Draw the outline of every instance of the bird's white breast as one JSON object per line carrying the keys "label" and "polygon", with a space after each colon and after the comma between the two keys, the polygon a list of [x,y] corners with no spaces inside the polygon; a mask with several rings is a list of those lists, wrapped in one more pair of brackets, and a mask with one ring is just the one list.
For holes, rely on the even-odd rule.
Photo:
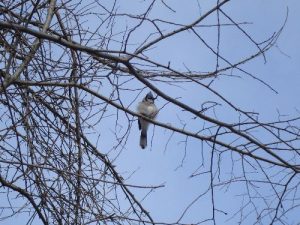
{"label": "bird's white breast", "polygon": [[152,117],[154,117],[156,115],[157,111],[157,109],[155,105],[154,104],[140,103],[138,107],[138,109],[139,113],[140,113],[147,116]]}
{"label": "bird's white breast", "polygon": [[156,111],[156,107],[152,105],[148,105],[150,106],[147,106],[147,112],[150,114],[154,113]]}

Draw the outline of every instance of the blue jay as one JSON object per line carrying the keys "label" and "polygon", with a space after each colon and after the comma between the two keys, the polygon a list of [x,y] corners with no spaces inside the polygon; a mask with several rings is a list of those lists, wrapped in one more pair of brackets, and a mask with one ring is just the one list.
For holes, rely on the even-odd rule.
{"label": "blue jay", "polygon": [[[139,102],[137,109],[138,113],[151,119],[155,119],[156,116],[158,112],[158,110],[155,104],[154,103],[155,98],[153,96],[151,92],[149,92],[144,98],[141,102]],[[149,122],[139,117],[138,120],[139,130],[141,130],[140,141],[140,145],[143,150],[147,145],[147,131],[149,124]]]}

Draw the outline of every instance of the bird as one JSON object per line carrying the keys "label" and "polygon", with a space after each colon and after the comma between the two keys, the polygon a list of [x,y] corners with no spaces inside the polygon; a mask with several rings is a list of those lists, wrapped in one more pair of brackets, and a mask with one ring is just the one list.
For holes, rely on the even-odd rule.
{"label": "bird", "polygon": [[[143,98],[144,99],[140,102],[139,103],[137,108],[137,112],[142,115],[151,119],[155,119],[158,113],[158,110],[154,102],[155,99],[151,91]],[[140,117],[138,119],[139,130],[141,130],[140,139],[140,147],[143,149],[145,149],[147,145],[147,131],[149,126],[149,122],[144,119]]]}

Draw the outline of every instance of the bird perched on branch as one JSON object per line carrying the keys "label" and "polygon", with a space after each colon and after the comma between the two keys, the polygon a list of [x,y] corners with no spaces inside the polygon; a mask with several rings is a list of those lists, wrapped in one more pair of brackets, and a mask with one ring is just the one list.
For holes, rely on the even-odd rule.
{"label": "bird perched on branch", "polygon": [[[156,116],[158,112],[158,110],[155,104],[154,103],[155,98],[153,96],[151,92],[149,92],[144,98],[141,102],[139,102],[137,109],[138,113],[142,115],[151,119],[155,119]],[[143,150],[147,145],[147,131],[149,124],[149,122],[144,119],[140,117],[138,119],[139,130],[141,130],[140,141],[140,145]]]}

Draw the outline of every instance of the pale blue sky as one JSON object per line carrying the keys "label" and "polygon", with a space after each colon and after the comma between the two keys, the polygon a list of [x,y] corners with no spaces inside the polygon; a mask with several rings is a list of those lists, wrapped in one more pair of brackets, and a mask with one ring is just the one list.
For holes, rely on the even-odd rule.
{"label": "pale blue sky", "polygon": [[[232,0],[222,9],[236,21],[253,23],[243,26],[257,42],[263,41],[280,28],[285,19],[286,12],[288,6],[289,10],[288,21],[277,43],[271,50],[266,53],[267,63],[260,57],[241,67],[271,85],[279,94],[275,94],[267,87],[247,76],[235,71],[231,74],[227,70],[226,75],[237,75],[242,78],[223,76],[215,80],[212,88],[218,91],[233,103],[244,110],[259,112],[262,120],[269,121],[278,118],[277,109],[282,114],[296,115],[299,108],[300,84],[300,74],[299,70],[300,56],[300,1],[296,0]],[[138,125],[134,122],[125,147],[112,152],[111,157],[121,152],[114,163],[118,172],[125,177],[131,176],[126,182],[141,185],[154,185],[165,184],[165,187],[154,191],[142,203],[156,221],[163,222],[176,222],[185,209],[196,197],[205,192],[209,184],[209,174],[191,179],[188,177],[201,165],[203,152],[205,168],[209,165],[208,161],[210,149],[207,145],[202,146],[200,141],[189,138],[185,157],[185,137],[175,133],[168,144],[171,132],[159,127],[155,127],[153,142],[146,150],[140,150]],[[183,71],[185,66],[192,70],[203,71],[211,71],[215,66],[215,57],[188,31],[162,42],[154,49],[148,52],[148,56],[154,60],[167,65],[169,61],[174,68]],[[163,7],[156,7],[150,15],[156,18],[163,18],[181,23],[189,23],[199,17],[199,13],[205,13],[217,1],[201,0],[199,9],[196,1],[186,0],[167,1],[177,13],[171,13]],[[254,52],[255,48],[236,29],[229,27],[221,27],[221,54],[234,63]],[[236,196],[244,192],[243,187],[233,184],[227,192],[223,190],[217,193],[216,200],[217,209],[228,212],[227,216],[217,212],[217,224],[231,225],[237,223],[237,218],[227,221],[240,206],[241,197]],[[164,84],[154,83],[173,97],[182,97],[181,100],[187,104],[200,106],[206,100],[222,102],[206,90],[194,85],[184,84],[181,88]],[[180,110],[172,105],[168,105],[160,111],[157,120],[175,126],[180,126],[179,118],[189,122],[187,126],[190,130],[199,130],[199,121],[194,121]],[[210,217],[211,213],[210,195],[208,194],[193,205],[180,222],[185,223],[194,223]],[[98,146],[103,152],[110,150],[115,140],[113,135],[114,117],[109,117],[95,128],[101,135]],[[143,1],[124,1],[119,1],[119,13],[129,11],[139,11]],[[225,108],[223,106],[216,108],[218,118],[230,122],[237,119],[235,113]],[[131,40],[132,49],[149,34],[146,26],[134,33]],[[203,31],[203,38],[215,47],[216,33],[216,28],[197,28]],[[286,219],[290,225],[299,224],[300,220],[299,208]],[[128,92],[123,102],[129,102],[135,98],[137,93]],[[143,190],[132,190],[140,200],[147,192]],[[116,28],[123,30],[127,20],[123,20],[116,24]],[[203,24],[211,24],[216,22],[215,15],[210,18]],[[148,132],[149,143],[152,142],[153,125]],[[87,24],[92,28],[96,20],[90,20],[87,16]],[[160,108],[166,102],[158,97],[157,104]],[[16,222],[15,218],[0,224],[8,225]],[[224,166],[223,171],[229,173],[231,168]],[[127,129],[127,124],[120,119],[124,126],[119,129]],[[255,218],[250,216],[252,220],[244,224],[253,224]],[[140,83],[136,82],[132,85],[144,86]],[[229,159],[225,158],[224,165],[228,164]],[[137,102],[130,107],[135,109]],[[103,93],[111,91],[104,88]],[[111,112],[117,113],[113,108]],[[138,101],[142,98],[140,94]]]}
{"label": "pale blue sky", "polygon": [[[264,41],[280,28],[285,19],[287,8],[289,8],[289,15],[287,23],[277,43],[278,47],[274,47],[266,53],[267,63],[260,57],[241,67],[270,84],[280,94],[275,94],[270,89],[245,75],[241,78],[224,77],[217,79],[212,87],[221,93],[233,103],[247,111],[255,111],[260,113],[259,118],[268,121],[278,118],[277,109],[282,114],[297,115],[295,108],[299,108],[299,99],[300,73],[298,67],[300,60],[300,29],[299,25],[300,17],[300,1],[257,1],[250,0],[246,1],[231,1],[223,9],[236,21],[254,23],[243,26],[254,38],[258,42]],[[117,161],[119,171],[128,171],[137,170],[130,180],[134,183],[151,184],[165,183],[166,187],[153,193],[143,202],[154,218],[160,221],[175,222],[185,207],[207,188],[209,177],[189,179],[189,175],[198,167],[201,160],[201,145],[199,141],[189,139],[186,157],[183,163],[183,167],[175,171],[180,164],[184,154],[184,144],[179,142],[186,138],[175,133],[165,153],[165,148],[170,132],[156,126],[152,150],[139,151],[138,140],[135,136],[138,126],[134,127],[127,146]],[[171,60],[171,65],[180,70],[184,70],[183,63],[193,70],[207,71],[215,66],[215,57],[193,40],[194,37],[187,32],[161,44],[148,54],[155,59],[166,64]],[[227,27],[221,29],[221,53],[233,62],[245,57],[256,49],[237,31]],[[238,185],[232,185],[230,190],[225,193],[219,192],[217,203],[218,209],[228,212],[227,216],[218,213],[217,224],[236,224],[237,220],[225,221],[232,216],[232,212],[240,207],[239,202],[242,198],[235,196],[245,191]],[[172,96],[177,97],[181,96],[184,102],[191,104],[200,103],[210,98],[217,99],[198,87],[186,85],[186,89],[164,86],[165,90]],[[186,215],[181,222],[192,223],[211,216],[210,196],[208,195],[197,202]],[[194,0],[191,5],[184,1],[177,1],[173,4],[169,1],[171,6],[177,11],[176,20],[183,22],[190,22],[198,16],[198,10]],[[158,120],[172,125],[179,124],[176,115],[181,115],[177,108],[170,106],[160,112]],[[213,44],[216,37],[215,29],[203,28],[203,36]],[[291,224],[298,224],[300,220],[299,210],[296,209],[287,220]],[[221,107],[218,116],[226,121],[231,121],[232,117],[231,112],[224,111]],[[210,6],[211,1],[200,1],[201,11],[205,12]],[[161,8],[156,16],[166,16]],[[207,145],[203,151],[206,158],[208,149]],[[157,104],[161,105],[165,102],[158,98]],[[206,23],[215,22],[215,17]],[[242,75],[234,70],[233,75]],[[193,128],[194,124],[188,124]],[[256,219],[252,217],[252,223]],[[207,166],[210,162],[205,162]]]}

